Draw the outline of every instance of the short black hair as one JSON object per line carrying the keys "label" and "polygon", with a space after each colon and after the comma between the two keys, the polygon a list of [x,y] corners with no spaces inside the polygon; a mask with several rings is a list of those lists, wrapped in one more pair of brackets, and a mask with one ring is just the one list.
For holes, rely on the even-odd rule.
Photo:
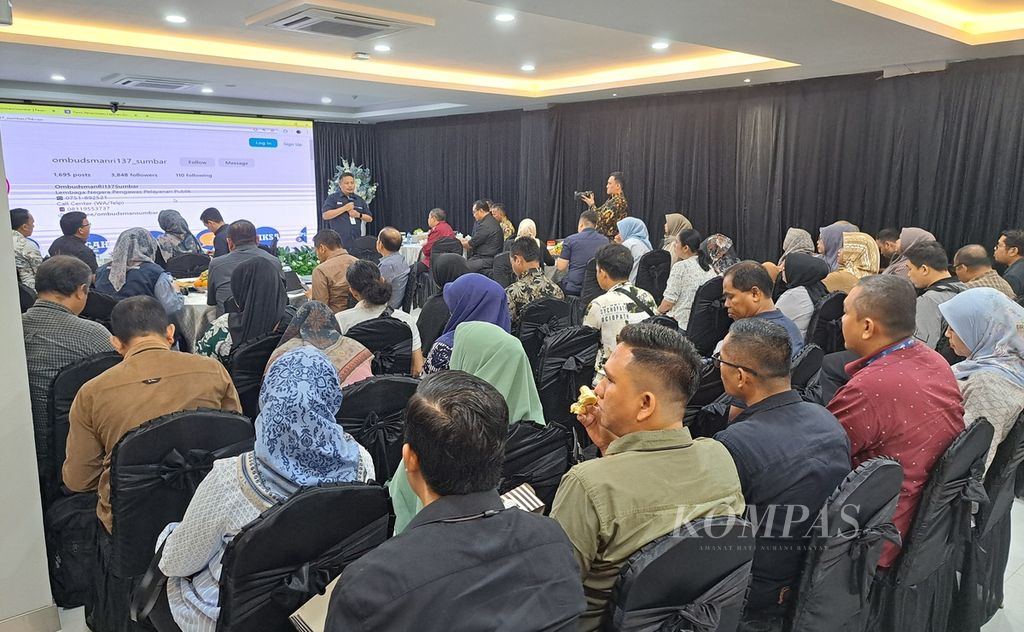
{"label": "short black hair", "polygon": [[963,265],[970,269],[986,267],[992,268],[992,260],[989,258],[987,249],[983,246],[979,244],[970,244],[962,247],[954,254],[954,262],[958,265]]}
{"label": "short black hair", "polygon": [[625,188],[625,177],[623,172],[619,171],[614,171],[609,174],[609,177],[613,178],[621,187]]}
{"label": "short black hair", "polygon": [[405,413],[405,442],[418,457],[423,478],[432,490],[441,496],[469,494],[494,490],[500,481],[508,432],[508,408],[503,396],[486,381],[463,371],[449,370],[430,375],[423,379],[407,406]]}
{"label": "short black hair", "polygon": [[632,271],[634,259],[630,249],[620,244],[610,243],[599,248],[595,255],[597,266],[604,271],[612,280],[623,280],[628,279]]}
{"label": "short black hair", "polygon": [[402,246],[402,233],[395,228],[390,226],[386,226],[379,232],[378,239],[387,251],[393,253],[399,251]]}
{"label": "short black hair", "polygon": [[914,334],[916,327],[916,308],[917,292],[908,278],[898,275],[874,275],[862,278],[855,287],[859,289],[855,307],[858,317],[863,318],[869,317],[883,326],[887,333],[894,337],[908,337]]}
{"label": "short black hair", "polygon": [[617,338],[617,342],[630,348],[632,359],[631,365],[636,365],[646,371],[651,379],[660,381],[669,394],[684,405],[693,397],[697,390],[700,378],[701,357],[691,342],[679,331],[654,323],[640,323],[627,325],[621,330]]}
{"label": "short black hair", "polygon": [[903,254],[910,262],[915,267],[925,265],[933,270],[940,271],[947,271],[949,266],[947,254],[943,246],[936,241],[925,241],[915,244],[906,250]]}
{"label": "short black hair", "polygon": [[1018,255],[1024,256],[1024,230],[1016,229],[1008,229],[1000,232],[1000,237],[1004,238],[1005,244],[1007,249],[1012,248],[1018,248]]}
{"label": "short black hair", "polygon": [[113,309],[110,317],[112,334],[123,343],[127,343],[138,337],[148,335],[165,335],[170,320],[160,301],[150,296],[136,296],[119,301]]}
{"label": "short black hair", "polygon": [[491,211],[498,210],[503,214],[507,215],[506,209],[504,203],[496,202],[491,202],[489,205]]}
{"label": "short black hair", "polygon": [[31,213],[26,209],[22,208],[12,208],[10,211],[12,230],[16,230],[20,228],[28,222]]}
{"label": "short black hair", "polygon": [[592,226],[596,226],[599,220],[598,214],[592,210],[588,210],[580,213],[580,220],[585,222]]}
{"label": "short black hair", "polygon": [[724,277],[730,279],[733,287],[742,292],[749,292],[756,286],[762,294],[770,298],[773,293],[773,283],[768,273],[760,263],[750,260],[746,260],[733,265],[725,272]]}
{"label": "short black hair", "polygon": [[536,239],[526,236],[514,240],[510,249],[510,257],[520,256],[527,262],[539,262],[541,258],[541,251]]}
{"label": "short black hair", "polygon": [[900,234],[898,230],[894,228],[884,228],[877,233],[875,239],[879,241],[894,241],[898,242],[900,239]]}
{"label": "short black hair", "polygon": [[223,223],[223,216],[217,208],[213,207],[209,207],[202,212],[200,216],[201,223],[214,222]]}
{"label": "short black hair", "polygon": [[490,204],[488,200],[484,199],[480,199],[475,201],[473,205],[473,210],[476,211],[478,210],[486,212],[490,212]]}
{"label": "short black hair", "polygon": [[228,237],[236,247],[240,245],[256,244],[258,239],[256,228],[253,223],[247,220],[236,220],[229,225]]}
{"label": "short black hair", "polygon": [[86,214],[78,211],[71,211],[73,212],[68,212],[61,216],[59,223],[63,235],[68,236],[74,235],[82,226],[86,218]]}
{"label": "short black hair", "polygon": [[340,180],[346,177],[350,177],[355,178],[355,176],[352,172],[346,171],[339,176],[338,180],[340,183]]}
{"label": "short black hair", "polygon": [[779,324],[760,318],[748,318],[735,321],[729,328],[729,351],[737,356],[737,364],[751,367],[760,376],[766,379],[776,379],[790,376],[791,366],[792,344],[786,329]]}
{"label": "short black hair", "polygon": [[335,250],[341,248],[343,244],[339,234],[333,229],[326,228],[319,231],[313,238],[314,247],[324,246],[330,250]]}
{"label": "short black hair", "polygon": [[350,265],[346,272],[346,279],[350,287],[358,292],[370,305],[383,305],[391,298],[392,290],[392,284],[382,278],[379,268],[374,262],[363,260],[357,260]]}
{"label": "short black hair", "polygon": [[439,208],[435,208],[428,212],[428,216],[434,217],[437,221],[442,222],[446,221],[446,213],[444,209]]}
{"label": "short black hair", "polygon": [[58,255],[49,258],[42,263],[36,272],[35,287],[37,293],[55,293],[65,297],[71,296],[83,285],[87,286],[91,283],[92,272],[88,265],[77,258],[65,255]]}

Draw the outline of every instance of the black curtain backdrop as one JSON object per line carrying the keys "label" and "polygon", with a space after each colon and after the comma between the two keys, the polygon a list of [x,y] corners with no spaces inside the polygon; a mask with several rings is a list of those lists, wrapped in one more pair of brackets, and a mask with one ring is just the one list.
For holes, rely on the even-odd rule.
{"label": "black curtain backdrop", "polygon": [[608,172],[622,170],[627,175],[626,192],[633,214],[646,222],[654,243],[662,238],[665,213],[683,212],[704,235],[719,231],[735,239],[741,256],[761,260],[777,259],[787,226],[803,227],[816,236],[819,227],[843,218],[872,233],[884,227],[918,226],[932,231],[951,251],[965,243],[993,244],[1002,228],[1024,224],[1021,212],[1024,161],[1024,57],[956,63],[945,71],[884,80],[875,74],[838,77],[756,87],[564,105],[538,111],[514,111],[358,126],[321,123],[315,124],[319,200],[325,195],[327,179],[342,156],[369,166],[380,186],[373,208],[376,229],[387,223],[404,230],[426,227],[426,213],[436,205],[447,210],[455,230],[470,231],[472,200],[483,197],[505,202],[514,222],[526,217],[536,219],[542,239],[573,233],[582,206],[571,197],[575,189],[595,189],[600,204]]}

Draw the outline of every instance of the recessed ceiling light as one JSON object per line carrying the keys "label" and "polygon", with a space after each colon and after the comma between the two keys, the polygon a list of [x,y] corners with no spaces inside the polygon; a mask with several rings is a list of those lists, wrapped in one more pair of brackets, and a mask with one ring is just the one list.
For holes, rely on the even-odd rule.
{"label": "recessed ceiling light", "polygon": [[391,47],[389,45],[385,44],[378,44],[374,46],[374,50],[378,52],[389,52],[391,51]]}
{"label": "recessed ceiling light", "polygon": [[332,103],[332,99],[326,96],[321,98],[321,103],[325,104],[329,104]]}
{"label": "recessed ceiling light", "polygon": [[665,41],[657,41],[651,44],[651,48],[655,50],[664,50],[669,47],[669,43]]}
{"label": "recessed ceiling light", "polygon": [[183,24],[187,22],[187,18],[183,16],[179,15],[168,15],[164,17],[166,21],[173,24]]}
{"label": "recessed ceiling light", "polygon": [[202,89],[201,87],[201,92],[205,94],[210,94],[214,92],[213,88],[207,87],[203,87]]}
{"label": "recessed ceiling light", "polygon": [[516,18],[514,14],[505,12],[495,15],[494,19],[499,22],[505,22],[505,23],[514,21]]}
{"label": "recessed ceiling light", "polygon": [[751,83],[751,79],[750,78],[746,78],[742,81],[745,83]]}
{"label": "recessed ceiling light", "polygon": [[58,74],[52,74],[51,77],[50,77],[52,81],[65,81],[66,77],[64,75]]}
{"label": "recessed ceiling light", "polygon": [[531,72],[535,70],[535,65],[527,63],[521,66],[521,70],[525,72]]}

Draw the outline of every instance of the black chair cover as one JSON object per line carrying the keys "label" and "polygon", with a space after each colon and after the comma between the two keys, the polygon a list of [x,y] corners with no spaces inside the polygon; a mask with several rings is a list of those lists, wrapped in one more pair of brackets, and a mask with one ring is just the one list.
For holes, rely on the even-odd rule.
{"label": "black chair cover", "polygon": [[521,421],[510,426],[505,451],[505,458],[502,469],[502,476],[498,488],[499,493],[503,494],[524,483],[529,483],[537,496],[545,505],[545,515],[550,511],[559,483],[566,472],[579,461],[577,445],[572,432],[556,424],[542,426],[531,421]]}
{"label": "black chair cover", "polygon": [[835,292],[822,297],[816,305],[807,329],[804,341],[808,344],[816,344],[827,354],[838,352],[845,350],[845,344],[842,332],[841,320],[843,313],[843,302],[848,294],[842,292]]}
{"label": "black chair cover", "polygon": [[639,260],[636,277],[635,285],[649,292],[655,300],[655,304],[661,304],[672,265],[670,253],[663,249],[657,249],[644,254]]}
{"label": "black chair cover", "polygon": [[902,467],[895,461],[884,458],[875,458],[865,462],[847,476],[831,496],[815,523],[793,612],[791,632],[818,632],[825,630],[860,632],[863,628],[869,594],[885,540],[899,541],[899,535],[892,521],[903,477]]}
{"label": "black chair cover", "polygon": [[821,403],[822,395],[822,388],[819,377],[825,353],[814,343],[804,346],[793,359],[791,365],[791,385],[802,397],[806,401]]}
{"label": "black chair cover", "polygon": [[83,310],[80,317],[100,323],[109,330],[110,328],[110,317],[112,310],[119,300],[116,297],[93,290],[90,290]]}
{"label": "black chair cover", "polygon": [[727,334],[732,321],[728,316],[724,303],[723,292],[723,278],[719,276],[711,279],[700,286],[696,292],[692,306],[690,318],[685,330],[687,336],[702,356],[709,357],[713,354],[715,347]]}
{"label": "black chair cover", "polygon": [[267,364],[273,352],[280,342],[283,333],[271,332],[252,340],[232,349],[228,363],[229,372],[233,383],[237,391],[242,408],[243,413],[254,422],[259,412],[259,394]]}
{"label": "black chair cover", "polygon": [[1024,415],[1022,413],[1001,443],[985,476],[984,485],[989,502],[983,505],[975,517],[972,538],[965,557],[960,589],[954,609],[954,629],[962,631],[977,631],[1002,607],[1004,596],[1004,578],[1008,560],[1011,534],[1011,510],[1013,502],[1016,473],[1024,457]]}
{"label": "black chair cover", "polygon": [[21,313],[25,313],[34,303],[37,297],[36,292],[23,284],[18,283],[20,307]]}
{"label": "black chair cover", "polygon": [[587,264],[584,273],[584,277],[580,295],[580,300],[585,310],[592,300],[604,293],[597,281],[596,263],[596,259],[590,259]]}
{"label": "black chair cover", "polygon": [[521,311],[519,328],[516,334],[521,342],[527,356],[531,360],[536,375],[538,354],[541,346],[546,338],[556,332],[573,326],[574,317],[571,305],[565,301],[550,297],[546,297],[530,303],[524,306]]}
{"label": "black chair cover", "polygon": [[377,481],[387,481],[393,476],[401,459],[402,446],[404,442],[404,413],[408,401],[416,391],[419,381],[415,378],[403,376],[375,376],[345,387],[343,391],[343,401],[336,417],[339,424],[369,452],[373,459]]}
{"label": "black chair cover", "polygon": [[620,632],[657,632],[665,630],[686,630],[694,632],[735,632],[740,621],[751,571],[754,548],[754,536],[751,524],[737,517],[725,516],[697,520],[683,525],[679,530],[651,542],[633,554],[621,569],[609,603],[604,630]]}
{"label": "black chair cover", "polygon": [[413,309],[421,307],[431,296],[435,294],[437,289],[429,269],[420,269],[419,263],[415,263],[410,266],[406,290],[403,299],[402,309],[410,314]]}
{"label": "black chair cover", "polygon": [[719,400],[724,395],[724,388],[721,378],[721,373],[712,360],[706,358],[702,361],[697,391],[687,404],[684,423],[690,430],[693,437],[711,437],[718,431],[725,428],[725,423],[712,422],[706,417],[704,409]]}
{"label": "black chair cover", "polygon": [[580,297],[566,294],[563,300],[570,306],[570,315],[573,327],[581,325],[585,310],[585,306],[581,301]]}
{"label": "black chair cover", "polygon": [[348,249],[349,253],[358,259],[379,263],[380,259],[380,255],[376,248],[377,238],[371,235],[367,235],[356,238]]}
{"label": "black chair cover", "polygon": [[203,272],[208,270],[211,258],[206,255],[190,253],[176,255],[166,262],[164,269],[175,278],[191,278],[200,276]]}
{"label": "black chair cover", "polygon": [[511,265],[509,252],[503,252],[495,255],[490,273],[490,277],[499,284],[502,288],[506,288],[514,282],[514,274]]}
{"label": "black chair cover", "polygon": [[965,546],[971,535],[972,505],[987,501],[982,482],[984,459],[991,443],[994,428],[986,421],[980,418],[957,437],[933,468],[899,558],[887,574],[876,579],[871,591],[868,629],[879,632],[925,632],[947,629],[949,623]]}
{"label": "black chair cover", "polygon": [[453,237],[444,237],[435,242],[431,250],[431,257],[440,254],[449,253],[463,255],[464,251],[462,244],[458,240]]}
{"label": "black chair cover", "polygon": [[60,488],[63,483],[62,468],[65,460],[70,408],[79,390],[85,383],[122,361],[122,357],[117,352],[105,352],[88,357],[63,368],[55,377],[51,385],[48,412],[49,427],[43,435],[37,434],[37,443],[44,435],[46,439],[45,447],[37,445],[37,453],[46,457],[46,464],[40,464],[41,482],[46,493],[43,501],[51,501],[60,496]]}
{"label": "black chair cover", "polygon": [[389,317],[381,317],[365,321],[350,328],[345,335],[359,342],[373,353],[372,371],[375,375],[396,374],[411,374],[412,354],[412,332],[405,322]]}
{"label": "black chair cover", "polygon": [[[535,379],[546,422],[560,424],[568,428],[582,430],[569,408],[578,398],[580,386],[590,386],[594,377],[596,357],[601,344],[599,331],[589,327],[580,326],[567,328],[548,335],[537,354]],[[587,434],[578,432],[582,438]]]}
{"label": "black chair cover", "polygon": [[303,489],[284,502],[270,508],[236,535],[224,552],[220,594],[221,610],[217,626],[217,632],[290,632],[294,629],[288,618],[295,610],[315,594],[323,593],[327,585],[343,571],[346,566],[385,541],[388,535],[389,502],[383,487],[358,483],[343,483]]}
{"label": "black chair cover", "polygon": [[62,496],[49,505],[44,514],[44,529],[51,591],[55,603],[62,608],[72,608],[88,605],[91,611],[94,579],[96,573],[97,541],[97,531],[99,524],[96,513],[97,497],[96,492],[90,492]]}

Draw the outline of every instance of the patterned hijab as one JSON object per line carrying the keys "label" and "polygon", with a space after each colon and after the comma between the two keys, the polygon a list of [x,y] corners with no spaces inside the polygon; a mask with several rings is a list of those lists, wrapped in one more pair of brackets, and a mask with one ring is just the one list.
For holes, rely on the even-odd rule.
{"label": "patterned hijab", "polygon": [[783,265],[788,256],[794,253],[798,253],[815,254],[815,244],[812,237],[808,231],[800,228],[790,227],[787,232],[783,242],[783,253],[778,262],[779,267]]}
{"label": "patterned hijab", "polygon": [[731,239],[721,234],[713,234],[706,239],[701,243],[700,247],[710,259],[712,268],[716,274],[721,275],[727,269],[740,261],[733,249],[733,243]]}
{"label": "patterned hijab", "polygon": [[232,273],[230,283],[233,298],[241,311],[229,314],[228,323],[233,347],[237,347],[244,343],[271,332],[280,324],[288,304],[287,296],[277,268],[266,257],[255,257],[239,265]]}
{"label": "patterned hijab", "polygon": [[897,274],[905,276],[909,275],[909,264],[904,254],[909,248],[918,243],[925,241],[935,241],[935,237],[929,232],[923,229],[914,227],[906,227],[901,230],[899,243],[900,247],[900,251],[892,260],[889,265],[882,274]]}
{"label": "patterned hijab", "polygon": [[159,237],[157,241],[165,261],[176,255],[185,254],[203,254],[202,248],[196,237],[192,234],[186,221],[178,211],[169,209],[160,212],[158,216],[158,224],[165,234]]}
{"label": "patterned hijab", "polygon": [[680,213],[671,213],[665,215],[666,227],[667,227],[663,241],[662,248],[672,252],[671,247],[678,237],[679,233],[683,230],[693,228],[690,220]]}
{"label": "patterned hijab", "polygon": [[623,242],[631,239],[635,239],[646,245],[648,249],[653,249],[650,242],[647,227],[640,219],[633,217],[628,217],[618,221],[616,225]]}
{"label": "patterned hijab", "polygon": [[509,424],[528,419],[544,426],[544,416],[530,363],[519,340],[491,323],[479,322],[467,322],[458,326],[454,340],[454,346],[450,362],[450,369],[465,371],[488,382],[504,396],[509,409]]}
{"label": "patterned hijab", "polygon": [[143,228],[131,228],[121,233],[114,248],[110,265],[109,281],[116,291],[120,291],[125,284],[128,271],[137,269],[144,263],[153,263],[156,251],[156,243],[149,231]]}
{"label": "patterned hijab", "polygon": [[267,371],[259,396],[260,412],[255,422],[256,439],[254,449],[256,464],[263,481],[277,497],[287,497],[302,487],[326,483],[352,481],[356,478],[360,459],[358,444],[338,425],[335,416],[342,402],[342,392],[337,373],[329,360],[319,351],[311,347],[302,347],[285,353]]}
{"label": "patterned hijab", "polygon": [[952,370],[958,379],[967,379],[971,374],[982,371],[991,371],[1019,386],[1024,387],[1024,308],[1008,298],[998,290],[983,287],[969,289],[956,295],[938,306],[942,316],[971,352],[966,359],[952,366]]}
{"label": "patterned hijab", "polygon": [[839,221],[825,227],[820,228],[820,238],[824,245],[824,259],[829,266],[830,272],[836,270],[839,266],[838,259],[839,253],[843,246],[843,236],[845,233],[856,232],[859,230],[857,226],[844,221]]}
{"label": "patterned hijab", "polygon": [[859,279],[866,276],[878,274],[880,265],[880,255],[877,243],[871,235],[859,232],[843,233],[843,247],[840,254],[839,261],[843,269]]}
{"label": "patterned hijab", "polygon": [[460,324],[472,321],[479,321],[494,324],[506,332],[511,332],[511,320],[505,291],[499,284],[483,275],[475,273],[467,273],[445,286],[443,290],[444,299],[450,311],[450,317],[441,336],[436,340],[450,347],[454,345],[455,330]]}
{"label": "patterned hijab", "polygon": [[347,383],[348,378],[362,365],[369,365],[373,357],[372,353],[356,340],[343,336],[330,308],[320,301],[308,301],[299,310],[285,331],[278,346],[270,356],[268,367],[290,350],[304,346],[314,347],[322,351],[334,366],[343,385]]}

